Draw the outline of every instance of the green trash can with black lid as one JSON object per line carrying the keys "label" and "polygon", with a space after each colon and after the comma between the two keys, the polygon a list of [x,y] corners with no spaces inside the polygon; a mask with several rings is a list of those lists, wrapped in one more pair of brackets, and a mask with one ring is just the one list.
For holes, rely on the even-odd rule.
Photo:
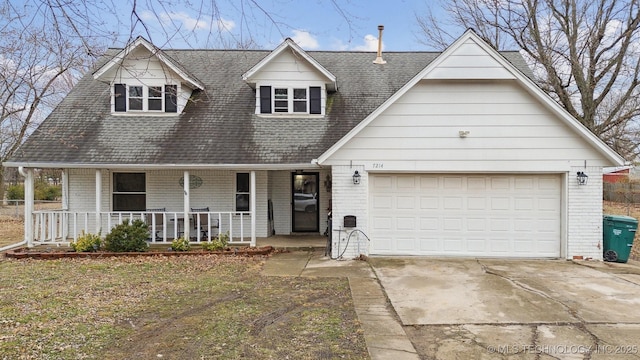
{"label": "green trash can with black lid", "polygon": [[636,232],[638,225],[638,220],[632,217],[620,215],[603,215],[603,257],[605,261],[626,263],[628,261]]}

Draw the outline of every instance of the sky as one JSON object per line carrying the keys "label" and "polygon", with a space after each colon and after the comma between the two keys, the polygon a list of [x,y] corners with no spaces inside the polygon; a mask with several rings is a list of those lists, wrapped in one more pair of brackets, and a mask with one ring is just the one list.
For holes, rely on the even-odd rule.
{"label": "sky", "polygon": [[[212,48],[229,47],[238,42],[244,43],[251,39],[253,48],[273,49],[288,36],[306,50],[338,50],[377,51],[378,25],[384,25],[383,40],[383,51],[434,50],[417,41],[420,33],[415,14],[423,14],[432,0],[264,0],[216,0],[214,9],[201,8],[202,4],[211,5],[208,1],[192,1],[199,9],[192,9],[187,6],[173,7],[160,6],[152,0],[138,3],[138,12],[146,27],[136,26],[133,35],[143,35],[162,48]],[[130,14],[123,12],[120,27],[129,29]]]}

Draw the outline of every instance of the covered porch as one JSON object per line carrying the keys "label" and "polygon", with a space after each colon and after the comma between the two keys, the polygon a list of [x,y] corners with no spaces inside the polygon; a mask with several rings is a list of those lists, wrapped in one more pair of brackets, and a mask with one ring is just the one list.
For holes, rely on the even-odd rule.
{"label": "covered porch", "polygon": [[[167,175],[156,176],[157,172],[129,169],[118,171],[95,169],[93,180],[86,175],[92,170],[82,169],[63,170],[62,177],[63,190],[61,210],[34,210],[34,177],[32,168],[19,168],[25,179],[25,242],[29,247],[40,244],[67,244],[85,233],[106,235],[115,226],[126,221],[141,220],[148,224],[150,233],[149,243],[168,243],[180,237],[188,239],[193,243],[210,241],[222,234],[228,235],[230,244],[256,246],[256,171],[237,172],[237,184],[216,184],[212,180],[208,186],[209,200],[193,189],[203,186],[202,178],[192,175],[189,170],[171,172],[171,179],[178,174],[182,175],[177,182],[161,186],[155,184],[168,184]],[[214,203],[214,190],[233,198]]]}

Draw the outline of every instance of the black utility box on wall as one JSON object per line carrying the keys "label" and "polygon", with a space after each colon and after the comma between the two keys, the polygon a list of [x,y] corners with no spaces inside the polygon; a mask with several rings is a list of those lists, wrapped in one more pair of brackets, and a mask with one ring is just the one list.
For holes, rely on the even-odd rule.
{"label": "black utility box on wall", "polygon": [[344,215],[343,226],[346,228],[352,228],[356,227],[356,216],[352,215],[346,215],[345,217]]}

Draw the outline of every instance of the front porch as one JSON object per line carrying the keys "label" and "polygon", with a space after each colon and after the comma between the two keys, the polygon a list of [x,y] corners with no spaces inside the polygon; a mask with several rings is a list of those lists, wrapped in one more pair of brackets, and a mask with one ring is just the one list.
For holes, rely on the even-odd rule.
{"label": "front porch", "polygon": [[34,210],[31,225],[34,230],[33,239],[33,245],[48,244],[67,244],[75,240],[84,233],[100,233],[105,236],[112,228],[126,221],[143,220],[149,227],[150,236],[148,240],[151,244],[158,243],[170,243],[175,239],[182,237],[189,238],[191,243],[195,244],[210,241],[222,234],[228,234],[230,244],[256,246],[255,237],[251,237],[251,231],[244,228],[251,226],[251,212],[178,212],[154,211],[128,212],[82,212],[62,210]]}

